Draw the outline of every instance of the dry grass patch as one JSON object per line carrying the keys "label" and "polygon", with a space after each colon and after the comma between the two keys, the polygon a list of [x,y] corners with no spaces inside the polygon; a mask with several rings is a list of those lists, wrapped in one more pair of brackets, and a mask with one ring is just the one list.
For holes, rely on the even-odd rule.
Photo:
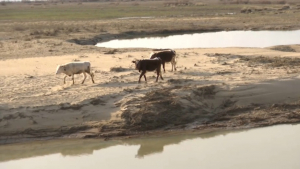
{"label": "dry grass patch", "polygon": [[122,72],[127,71],[132,69],[130,69],[121,67],[121,66],[117,67],[111,67],[110,70],[112,72]]}
{"label": "dry grass patch", "polygon": [[269,57],[257,56],[259,57],[251,56],[238,56],[240,57],[240,61],[245,61],[249,63],[249,65],[256,64],[262,64],[268,67],[298,67],[300,64],[300,58],[296,58],[282,57]]}
{"label": "dry grass patch", "polygon": [[109,50],[104,53],[105,54],[114,54],[119,51],[116,49],[111,49],[113,50]]}
{"label": "dry grass patch", "polygon": [[287,52],[295,52],[297,51],[290,46],[276,46],[269,49],[280,51]]}
{"label": "dry grass patch", "polygon": [[122,111],[121,118],[125,120],[125,124],[124,128],[127,128],[131,130],[141,130],[139,131],[150,130],[170,126],[176,126],[181,127],[200,118],[208,118],[212,116],[209,112],[210,108],[206,101],[213,98],[215,94],[215,85],[210,85],[206,86],[202,86],[198,87],[194,86],[175,86],[166,88],[158,89],[153,90],[149,92],[142,96],[134,96],[128,99],[124,99],[119,102]]}

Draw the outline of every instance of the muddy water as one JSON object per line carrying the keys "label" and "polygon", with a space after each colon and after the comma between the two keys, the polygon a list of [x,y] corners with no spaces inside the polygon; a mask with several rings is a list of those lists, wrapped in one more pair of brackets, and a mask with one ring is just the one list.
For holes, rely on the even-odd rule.
{"label": "muddy water", "polygon": [[13,169],[17,168],[28,169],[58,169],[69,168],[73,169],[86,168],[92,169],[105,168],[115,169],[124,168],[133,169],[150,168],[148,169],[170,168],[174,169],[181,168],[229,169],[237,168],[250,169],[264,169],[268,168],[277,169],[287,168],[292,169],[300,169],[300,125],[281,125],[279,126],[230,132],[216,132],[205,134],[194,134],[156,137],[118,141],[82,140],[52,141],[48,141],[0,146],[0,169]]}
{"label": "muddy water", "polygon": [[121,48],[134,48],[138,47],[145,48],[170,48],[174,49],[179,48],[208,48],[231,47],[268,47],[270,46],[281,45],[300,44],[300,29],[295,31],[226,31],[218,32],[202,33],[190,34],[176,35],[164,37],[140,38],[125,40],[114,40],[97,44],[96,46],[100,47]]}

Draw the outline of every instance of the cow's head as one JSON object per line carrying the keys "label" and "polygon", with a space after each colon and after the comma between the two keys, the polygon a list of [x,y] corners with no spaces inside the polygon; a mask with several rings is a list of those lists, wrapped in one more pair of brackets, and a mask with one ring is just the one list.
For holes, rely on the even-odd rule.
{"label": "cow's head", "polygon": [[151,57],[148,59],[153,59],[155,56],[156,58],[156,54],[157,53],[151,52],[149,56]]}
{"label": "cow's head", "polygon": [[62,65],[58,65],[57,67],[56,74],[65,73],[66,71],[66,66]]}
{"label": "cow's head", "polygon": [[135,64],[135,68],[136,70],[140,70],[140,60],[135,60],[131,62]]}

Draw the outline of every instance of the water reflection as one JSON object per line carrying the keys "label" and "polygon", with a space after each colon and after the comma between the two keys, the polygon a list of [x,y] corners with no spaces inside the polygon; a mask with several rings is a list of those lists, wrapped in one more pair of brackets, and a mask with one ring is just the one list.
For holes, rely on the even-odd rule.
{"label": "water reflection", "polygon": [[0,168],[11,169],[9,168],[35,169],[47,168],[51,169],[70,168],[74,169],[85,168],[93,169],[100,168],[119,168],[138,169],[142,168],[157,169],[170,168],[174,169],[185,168],[201,168],[230,169],[234,168],[253,169],[264,169],[268,168],[277,169],[287,168],[292,169],[300,169],[300,164],[299,160],[300,154],[300,125],[281,125],[279,126],[247,130],[242,130],[234,132],[215,132],[204,134],[186,134],[138,139],[134,139],[119,141],[109,141],[105,142],[98,140],[89,140],[55,141],[10,145],[0,146],[0,152],[1,158]]}
{"label": "water reflection", "polygon": [[124,141],[128,145],[140,145],[140,146],[137,153],[135,157],[140,158],[142,158],[148,155],[154,154],[157,153],[162,153],[164,149],[165,146],[170,145],[175,145],[187,140],[199,139],[199,138],[203,139],[207,139],[212,138],[216,136],[226,136],[227,134],[243,132],[247,132],[247,130],[234,130],[236,131],[208,132],[210,133],[200,134],[192,134],[184,135],[182,134],[173,136],[157,137],[151,138],[135,139]]}
{"label": "water reflection", "polygon": [[203,134],[195,134],[197,133],[173,135],[160,137],[155,137],[135,139],[119,140],[104,141],[96,139],[72,140],[65,140],[43,141],[38,141],[34,142],[17,144],[5,145],[0,146],[0,162],[20,159],[59,153],[64,156],[68,156],[91,155],[95,150],[99,150],[107,148],[118,145],[122,145],[133,146],[139,145],[139,148],[135,156],[139,158],[152,154],[157,153],[162,153],[164,149],[164,146],[178,144],[183,141],[188,140],[199,138],[205,139],[210,138],[221,135],[226,136],[227,134],[241,132],[245,132],[248,130],[238,130],[234,131],[211,132]]}
{"label": "water reflection", "polygon": [[94,150],[98,150],[103,149],[119,144],[121,144],[115,141],[110,141],[106,142],[98,140],[56,140],[52,141],[39,141],[28,143],[5,145],[0,146],[0,162],[25,158],[28,158],[38,156],[42,156],[59,153],[64,156],[69,156],[88,155],[93,154]]}
{"label": "water reflection", "polygon": [[200,33],[190,34],[176,35],[164,37],[140,38],[133,39],[127,40],[114,40],[97,44],[96,46],[100,47],[119,48],[174,48],[172,49],[181,48],[206,48],[229,47],[266,47],[279,45],[300,44],[300,29],[295,31],[224,31],[220,32]]}

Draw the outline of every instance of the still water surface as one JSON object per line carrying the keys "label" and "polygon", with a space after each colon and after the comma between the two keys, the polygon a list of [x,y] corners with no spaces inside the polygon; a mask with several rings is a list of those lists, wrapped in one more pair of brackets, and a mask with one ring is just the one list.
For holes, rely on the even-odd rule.
{"label": "still water surface", "polygon": [[300,169],[300,125],[281,125],[277,126],[255,129],[230,132],[215,132],[201,135],[191,134],[156,137],[118,141],[82,140],[56,141],[51,141],[9,145],[0,146],[0,169],[62,169],[68,168],[73,169],[97,169],[101,168],[108,169],[175,169],[199,168],[208,169],[281,169],[285,168],[292,169]]}
{"label": "still water surface", "polygon": [[170,48],[174,49],[179,48],[208,48],[231,47],[266,47],[279,45],[300,44],[300,29],[295,31],[226,31],[218,32],[200,33],[190,34],[176,35],[164,37],[138,38],[134,39],[122,40],[114,40],[97,44],[96,46],[100,47],[119,48],[137,48],[135,47],[144,48]]}

